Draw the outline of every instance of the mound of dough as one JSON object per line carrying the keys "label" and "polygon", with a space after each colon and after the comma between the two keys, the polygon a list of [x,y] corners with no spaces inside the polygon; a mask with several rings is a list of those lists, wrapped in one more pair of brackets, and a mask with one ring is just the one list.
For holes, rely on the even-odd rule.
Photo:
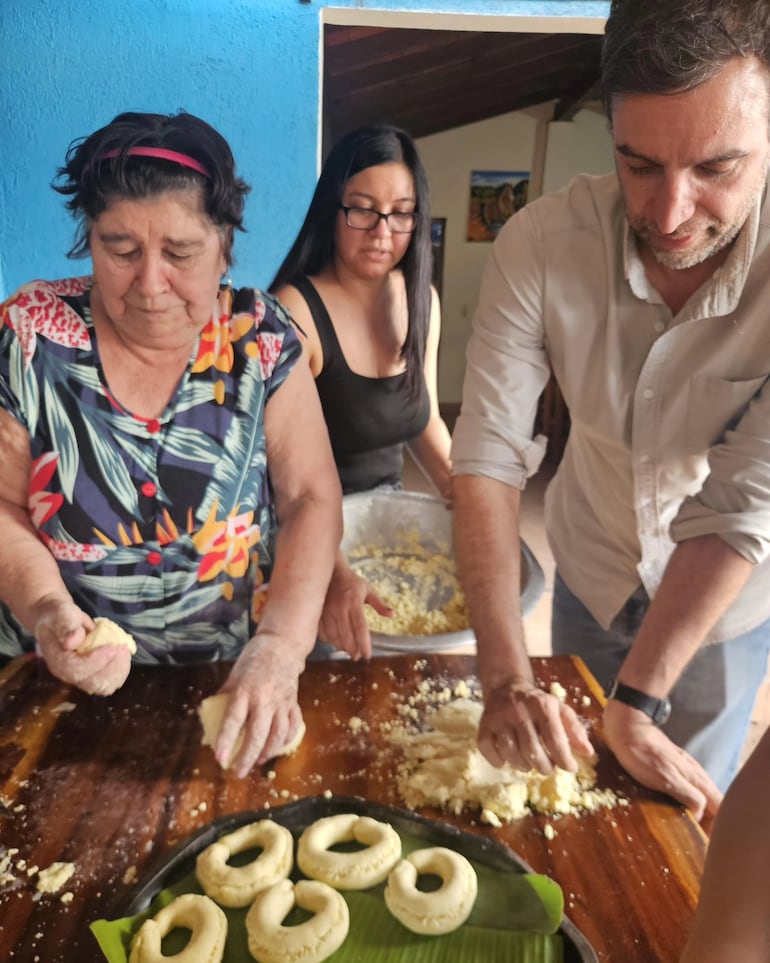
{"label": "mound of dough", "polygon": [[495,821],[510,822],[534,810],[552,814],[572,814],[585,810],[593,811],[618,805],[618,797],[612,790],[596,788],[596,770],[589,760],[578,758],[579,771],[574,773],[557,768],[547,776],[534,770],[522,772],[507,764],[497,769],[483,757],[477,746],[478,729],[483,707],[481,703],[465,698],[458,698],[426,711],[422,724],[393,725],[389,740],[403,751],[403,761],[399,766],[397,778],[400,796],[409,808],[416,809],[426,806],[437,806],[455,814],[468,810],[480,809],[482,821],[497,825]]}
{"label": "mound of dough", "polygon": [[[201,744],[215,748],[228,702],[229,696],[225,693],[218,693],[203,700],[200,705],[198,711],[203,730]],[[289,755],[295,752],[301,743],[306,731],[305,720],[301,720],[297,732],[289,741],[275,756]],[[240,749],[242,742],[242,734],[237,740],[229,759],[222,768],[228,769]]]}
{"label": "mound of dough", "polygon": [[77,649],[78,653],[84,654],[103,646],[114,645],[127,647],[132,654],[136,654],[137,648],[136,643],[133,637],[114,622],[106,618],[99,617],[94,619],[94,629],[87,634],[83,642]]}

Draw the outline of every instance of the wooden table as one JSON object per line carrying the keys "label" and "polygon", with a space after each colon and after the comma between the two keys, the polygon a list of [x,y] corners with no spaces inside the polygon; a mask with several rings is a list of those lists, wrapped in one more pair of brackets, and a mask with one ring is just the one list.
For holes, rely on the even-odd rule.
{"label": "wooden table", "polygon": [[[311,663],[301,680],[300,695],[308,732],[297,754],[259,768],[242,781],[219,769],[210,749],[201,747],[196,705],[222,683],[230,666],[218,664],[181,668],[134,668],[126,685],[109,699],[91,697],[54,679],[36,658],[11,663],[0,676],[0,858],[12,848],[11,881],[0,884],[0,960],[27,963],[95,963],[103,959],[87,924],[100,917],[112,918],[135,884],[175,845],[216,817],[330,792],[400,806],[394,775],[394,750],[387,743],[379,724],[397,719],[397,703],[413,695],[422,679],[443,679],[448,685],[475,677],[475,658],[466,655],[378,658],[365,665],[340,661]],[[558,680],[592,726],[592,738],[599,751],[599,783],[627,795],[629,806],[560,818],[552,841],[542,833],[547,818],[534,814],[495,830],[478,822],[476,813],[453,817],[431,810],[423,813],[506,843],[537,871],[550,875],[564,887],[566,913],[592,943],[600,959],[617,963],[664,963],[678,960],[697,899],[706,836],[681,807],[632,783],[605,748],[595,724],[600,718],[601,693],[578,659],[534,659],[535,673],[545,686]],[[36,876],[18,868],[22,858],[26,867],[44,868],[56,861],[74,861],[77,870],[64,889],[72,893],[71,901],[36,893]],[[367,724],[356,733],[348,723],[354,715]]]}

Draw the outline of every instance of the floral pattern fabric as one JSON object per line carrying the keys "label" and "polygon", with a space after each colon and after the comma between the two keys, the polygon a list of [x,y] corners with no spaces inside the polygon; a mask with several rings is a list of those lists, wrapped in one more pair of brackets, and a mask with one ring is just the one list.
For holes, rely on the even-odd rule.
{"label": "floral pattern fabric", "polygon": [[[234,658],[252,634],[260,612],[271,570],[276,520],[266,456],[264,407],[301,355],[301,342],[288,316],[274,299],[253,289],[221,290],[218,311],[201,334],[177,389],[160,419],[143,419],[124,409],[111,394],[102,369],[89,307],[91,277],[26,284],[0,308],[0,405],[22,424],[30,436],[32,464],[29,492],[29,515],[43,542],[56,558],[65,583],[77,604],[92,616],[107,616],[122,625],[137,641],[136,661],[154,663]],[[11,656],[35,646],[6,608],[0,606],[0,653]]]}

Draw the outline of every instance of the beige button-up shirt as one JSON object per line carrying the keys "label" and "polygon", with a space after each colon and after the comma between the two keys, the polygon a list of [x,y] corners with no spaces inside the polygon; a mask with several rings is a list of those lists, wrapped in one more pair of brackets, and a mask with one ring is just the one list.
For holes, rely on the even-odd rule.
{"label": "beige button-up shirt", "polygon": [[546,529],[559,572],[572,590],[605,628],[641,582],[653,598],[676,542],[714,532],[755,565],[749,582],[706,640],[713,643],[738,636],[770,617],[770,446],[770,204],[754,209],[723,266],[674,316],[647,279],[626,219],[615,174],[602,177],[578,176],[564,191],[530,203],[501,229],[486,267],[468,349],[462,408],[455,430],[452,450],[453,474],[485,475],[522,489],[542,460],[546,439],[532,436],[537,402],[549,376],[549,361],[571,414],[571,429],[564,456],[546,496]]}

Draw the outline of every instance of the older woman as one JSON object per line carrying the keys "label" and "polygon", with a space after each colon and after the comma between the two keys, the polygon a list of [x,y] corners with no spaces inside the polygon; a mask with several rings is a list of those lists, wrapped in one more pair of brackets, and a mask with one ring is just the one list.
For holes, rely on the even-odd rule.
{"label": "older woman", "polygon": [[[390,125],[372,125],[351,130],[333,148],[324,165],[304,223],[270,287],[308,334],[304,349],[318,388],[344,492],[401,486],[405,442],[439,493],[451,498],[450,434],[437,409],[437,364],[440,324],[438,296],[431,284],[430,214],[426,173],[413,140],[406,132]],[[364,600],[386,615],[389,611],[367,585],[352,572],[340,552],[325,605],[321,636],[356,657],[371,654],[371,641],[364,614]]]}
{"label": "older woman", "polygon": [[137,663],[173,663],[217,659],[236,659],[223,690],[231,695],[216,749],[218,758],[227,759],[240,734],[245,738],[234,765],[239,775],[276,752],[298,728],[297,681],[313,643],[341,532],[340,488],[318,399],[294,325],[275,301],[253,289],[234,290],[219,282],[231,263],[234,229],[241,229],[246,183],[236,176],[229,145],[206,122],[189,115],[126,113],[70,148],[57,185],[80,224],[71,256],[91,254],[93,276],[24,285],[2,308],[0,319],[0,466],[0,651],[6,658],[36,648],[53,674],[90,692],[109,693],[124,681],[131,664],[128,648],[110,645],[85,654],[78,651],[97,616],[106,616],[135,637]]}

